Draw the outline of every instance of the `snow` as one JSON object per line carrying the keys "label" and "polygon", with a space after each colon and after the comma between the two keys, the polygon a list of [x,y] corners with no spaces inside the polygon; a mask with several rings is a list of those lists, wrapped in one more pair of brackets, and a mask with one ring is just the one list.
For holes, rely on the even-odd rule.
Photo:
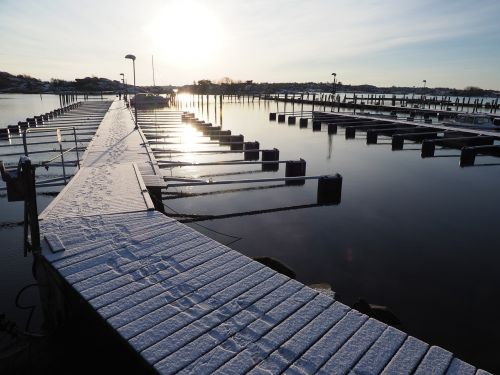
{"label": "snow", "polygon": [[394,374],[411,373],[416,367],[428,349],[429,345],[420,340],[413,337],[408,337],[398,351],[391,360],[382,373],[387,375]]}
{"label": "snow", "polygon": [[43,246],[43,256],[97,312],[113,328],[160,373],[203,374],[217,373],[238,374],[249,372],[256,374],[365,373],[430,373],[473,374],[475,369],[440,347],[432,347],[400,331],[368,317],[322,294],[282,275],[157,212],[150,211],[150,201],[140,175],[153,175],[159,170],[140,131],[135,130],[131,115],[121,101],[114,101],[106,114],[84,157],[81,170],[41,215],[41,231],[59,251],[53,253],[45,240]]}
{"label": "snow", "polygon": [[414,375],[435,374],[444,374],[448,367],[452,358],[452,353],[443,349],[439,347],[433,346],[428,351],[416,370]]}

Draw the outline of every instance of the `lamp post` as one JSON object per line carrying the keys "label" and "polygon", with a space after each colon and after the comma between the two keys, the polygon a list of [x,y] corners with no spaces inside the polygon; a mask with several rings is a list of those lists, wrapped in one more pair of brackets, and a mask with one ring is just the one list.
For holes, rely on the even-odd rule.
{"label": "lamp post", "polygon": [[337,74],[335,73],[330,74],[334,76],[333,85],[333,94],[337,93],[336,92],[336,76]]}
{"label": "lamp post", "polygon": [[135,68],[135,61],[136,57],[135,56],[131,54],[128,54],[124,57],[127,59],[131,59],[133,63],[133,67],[134,87],[134,99],[135,103],[134,104],[135,122],[135,126],[136,130],[138,128],[137,111],[137,100],[136,93],[137,95],[136,87]]}
{"label": "lamp post", "polygon": [[122,95],[123,93],[124,99],[125,101],[125,88],[124,73],[120,73],[121,78],[122,82],[122,92],[120,94],[120,100]]}

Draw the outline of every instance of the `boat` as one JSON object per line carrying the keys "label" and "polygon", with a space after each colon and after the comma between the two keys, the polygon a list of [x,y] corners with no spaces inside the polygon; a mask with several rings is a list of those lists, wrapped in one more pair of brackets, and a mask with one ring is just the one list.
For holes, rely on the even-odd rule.
{"label": "boat", "polygon": [[[148,93],[137,93],[131,100],[131,104],[137,108],[146,107],[163,107],[169,105],[169,100],[165,97],[158,95],[160,94]],[[156,88],[155,77],[154,60],[152,55],[152,61],[153,83],[153,87]]]}
{"label": "boat", "polygon": [[443,125],[447,125],[460,127],[477,128],[481,129],[488,128],[500,128],[500,118],[496,118],[487,114],[458,114],[454,119],[443,121]]}
{"label": "boat", "polygon": [[131,99],[132,106],[137,106],[138,108],[143,107],[162,107],[168,105],[168,99],[164,97],[157,94],[145,93],[138,93],[135,97]]}

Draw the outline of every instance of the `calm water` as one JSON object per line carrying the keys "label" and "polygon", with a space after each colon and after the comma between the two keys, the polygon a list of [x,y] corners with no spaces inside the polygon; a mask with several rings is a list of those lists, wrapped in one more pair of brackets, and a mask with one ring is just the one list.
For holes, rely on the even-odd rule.
{"label": "calm water", "polygon": [[[483,166],[459,168],[458,150],[439,150],[436,158],[421,159],[419,145],[405,145],[405,151],[391,152],[390,140],[380,140],[378,145],[367,146],[362,133],[353,140],[345,140],[342,129],[337,135],[329,136],[326,131],[312,132],[311,125],[306,129],[268,121],[268,112],[276,112],[277,104],[257,100],[253,102],[224,102],[221,125],[235,134],[243,134],[246,141],[258,140],[262,149],[279,148],[281,160],[302,158],[307,160],[307,175],[341,173],[344,179],[341,205],[323,206],[191,223],[192,227],[249,256],[272,256],[284,262],[296,272],[298,280],[308,283],[328,282],[339,295],[342,302],[351,305],[360,297],[371,303],[388,306],[403,323],[402,329],[422,339],[453,351],[460,357],[490,371],[500,371],[500,324],[497,318],[500,275],[496,270],[500,260],[500,237],[495,234],[500,204],[498,159],[482,157],[475,161]],[[316,203],[316,181],[308,181],[302,186],[287,187],[279,183],[263,185],[270,188],[247,190],[253,185],[177,188],[181,192],[202,195],[164,200],[170,213],[218,215]],[[1,228],[2,248],[0,267],[0,311],[21,322],[27,315],[14,307],[14,295],[24,284],[32,282],[30,274],[31,259],[22,257],[21,238],[22,227]],[[167,175],[228,179],[284,176],[284,165],[276,172],[262,172],[258,164],[247,166],[213,166],[164,169]],[[32,95],[16,99],[26,109],[23,113],[2,104],[0,123],[4,125],[57,107],[59,102],[41,111]],[[195,111],[198,116],[214,123],[221,124],[219,103],[215,108],[212,97],[203,109],[186,96],[180,108]],[[219,150],[217,146],[196,143],[208,141],[183,127],[181,145],[164,145],[164,149]],[[0,222],[22,221],[21,204],[9,203],[3,195],[0,199]],[[194,154],[170,155],[166,160],[198,161],[239,160],[240,154],[198,155]],[[40,211],[49,201],[51,197],[39,196]],[[151,114],[161,118],[161,110]],[[293,109],[288,103],[286,111]]]}

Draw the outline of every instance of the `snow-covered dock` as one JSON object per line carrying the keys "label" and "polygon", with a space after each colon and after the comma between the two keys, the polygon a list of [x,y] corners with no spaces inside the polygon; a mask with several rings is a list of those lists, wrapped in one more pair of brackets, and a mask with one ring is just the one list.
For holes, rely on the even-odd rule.
{"label": "snow-covered dock", "polygon": [[161,374],[257,373],[266,374],[286,373],[291,374],[342,374],[351,372],[359,374],[429,374],[485,374],[439,347],[431,346],[398,330],[368,317],[296,281],[292,280],[166,216],[155,210],[143,180],[152,180],[159,172],[153,155],[140,131],[134,128],[133,118],[123,102],[117,100],[112,103],[84,157],[81,170],[40,216],[43,241],[43,257],[51,266],[57,276],[63,279],[91,306],[97,316],[106,321],[137,354],[137,359]]}

